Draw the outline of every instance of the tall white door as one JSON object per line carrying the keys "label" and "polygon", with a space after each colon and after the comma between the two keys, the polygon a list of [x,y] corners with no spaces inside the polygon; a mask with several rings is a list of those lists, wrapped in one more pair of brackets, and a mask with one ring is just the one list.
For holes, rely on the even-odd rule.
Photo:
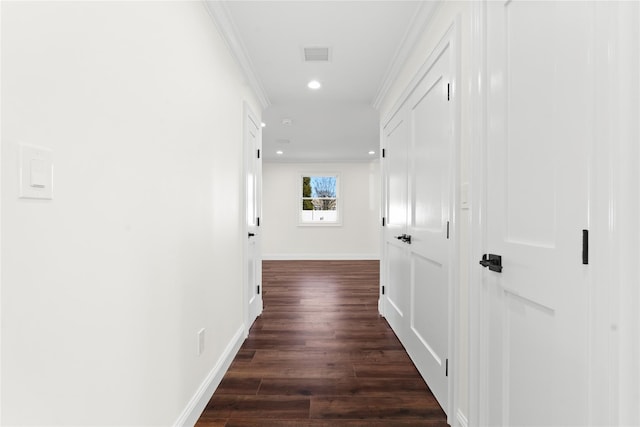
{"label": "tall white door", "polygon": [[385,142],[384,175],[386,194],[386,221],[384,232],[383,255],[384,259],[385,283],[382,297],[384,313],[388,323],[403,343],[409,335],[409,311],[411,302],[410,281],[410,272],[408,252],[408,246],[401,237],[407,234],[408,194],[408,123],[406,117],[406,110],[402,109],[383,129]]}
{"label": "tall white door", "polygon": [[261,293],[262,265],[261,259],[259,218],[261,210],[261,158],[260,154],[261,144],[261,126],[249,108],[245,107],[244,137],[245,151],[245,194],[246,218],[245,271],[245,296],[246,304],[245,325],[247,332],[257,317],[262,311],[263,306]]}
{"label": "tall white door", "polygon": [[452,166],[454,149],[453,116],[450,87],[452,64],[450,45],[445,44],[410,93],[392,119],[388,121],[383,130],[385,152],[384,169],[386,196],[386,220],[383,258],[385,270],[384,315],[443,409],[447,412],[449,399],[449,350],[451,286],[450,273],[452,250],[450,235],[452,212]]}
{"label": "tall white door", "polygon": [[[589,320],[589,266],[583,263],[583,230],[589,229],[589,161],[594,132],[594,6],[596,2],[513,1],[487,2],[487,120],[486,195],[486,258],[483,283],[486,372],[483,390],[488,402],[484,421],[491,426],[550,426],[587,425],[589,378],[588,342]],[[501,270],[495,256],[500,256]]]}
{"label": "tall white door", "polygon": [[408,338],[405,347],[436,398],[446,412],[448,407],[449,313],[451,284],[450,279],[451,240],[450,235],[452,212],[452,161],[454,144],[453,135],[453,105],[450,101],[450,87],[451,53],[448,46],[439,56],[408,101],[410,132],[409,194],[410,204],[408,234],[411,238],[407,248],[409,252],[411,301]]}

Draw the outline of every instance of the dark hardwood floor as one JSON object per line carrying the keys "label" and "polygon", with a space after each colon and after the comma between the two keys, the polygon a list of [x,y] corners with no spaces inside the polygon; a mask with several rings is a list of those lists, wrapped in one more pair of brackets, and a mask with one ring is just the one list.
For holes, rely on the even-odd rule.
{"label": "dark hardwood floor", "polygon": [[263,288],[264,310],[253,326],[248,337],[196,425],[201,427],[268,426],[447,426],[445,415],[385,320],[378,315],[378,261],[264,261],[263,266]]}

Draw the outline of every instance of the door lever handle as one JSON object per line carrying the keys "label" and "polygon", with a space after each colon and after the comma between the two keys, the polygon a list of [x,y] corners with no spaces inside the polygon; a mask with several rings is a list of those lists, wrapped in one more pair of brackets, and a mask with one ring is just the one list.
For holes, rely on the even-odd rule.
{"label": "door lever handle", "polygon": [[403,234],[399,236],[393,236],[399,240],[403,241],[405,243],[411,244],[411,235]]}
{"label": "door lever handle", "polygon": [[255,236],[255,233],[249,232],[248,235],[249,239],[250,238]]}
{"label": "door lever handle", "polygon": [[500,273],[502,272],[501,256],[492,254],[484,254],[481,261],[479,261],[479,264],[486,268],[487,267],[492,271]]}

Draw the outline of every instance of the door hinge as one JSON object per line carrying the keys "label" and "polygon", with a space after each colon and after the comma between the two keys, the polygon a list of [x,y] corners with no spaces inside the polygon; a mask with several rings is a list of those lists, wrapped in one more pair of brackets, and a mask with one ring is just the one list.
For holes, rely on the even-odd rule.
{"label": "door hinge", "polygon": [[257,152],[257,158],[260,159],[260,149],[258,149]]}
{"label": "door hinge", "polygon": [[256,220],[256,226],[260,227],[258,226],[260,226],[260,217],[257,217]]}
{"label": "door hinge", "polygon": [[446,238],[449,239],[450,237],[450,223],[451,222],[447,221],[446,228]]}
{"label": "door hinge", "polygon": [[386,156],[386,151],[383,147],[382,152],[382,157],[385,158]]}
{"label": "door hinge", "polygon": [[381,288],[381,291],[382,295],[385,295],[385,288],[384,284]]}
{"label": "door hinge", "polygon": [[386,223],[386,221],[385,217],[382,217],[382,226],[384,227]]}
{"label": "door hinge", "polygon": [[588,237],[589,231],[583,228],[582,233],[582,264],[586,265],[589,264],[589,239]]}
{"label": "door hinge", "polygon": [[257,294],[260,294],[260,285],[257,285]]}
{"label": "door hinge", "polygon": [[448,83],[447,86],[447,101],[450,101],[450,83]]}
{"label": "door hinge", "polygon": [[448,359],[446,359],[445,366],[445,376],[449,377],[448,376]]}

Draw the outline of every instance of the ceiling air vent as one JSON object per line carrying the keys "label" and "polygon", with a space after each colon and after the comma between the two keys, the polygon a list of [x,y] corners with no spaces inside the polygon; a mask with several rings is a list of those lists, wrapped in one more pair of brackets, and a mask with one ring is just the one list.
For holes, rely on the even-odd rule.
{"label": "ceiling air vent", "polygon": [[330,49],[327,47],[303,47],[304,62],[319,61],[329,61]]}

